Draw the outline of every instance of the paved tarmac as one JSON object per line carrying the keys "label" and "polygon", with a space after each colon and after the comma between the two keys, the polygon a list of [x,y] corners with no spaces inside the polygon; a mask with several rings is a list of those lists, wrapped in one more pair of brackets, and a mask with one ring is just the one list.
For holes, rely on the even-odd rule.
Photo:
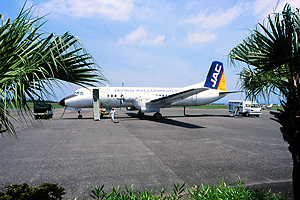
{"label": "paved tarmac", "polygon": [[210,110],[206,109],[186,109],[187,116],[183,116],[183,109],[178,108],[162,109],[163,119],[155,122],[149,114],[142,119],[138,119],[136,111],[118,110],[120,123],[112,123],[108,117],[94,122],[92,115],[92,109],[83,109],[83,119],[79,120],[75,111],[66,111],[65,115],[60,119],[63,109],[54,109],[54,119],[36,121],[37,127],[30,126],[30,128],[17,125],[18,139],[4,135],[0,140],[0,155],[1,159],[0,168],[0,192],[8,184],[21,183],[25,182],[37,186],[44,182],[57,183],[66,189],[65,199],[78,197],[78,199],[89,199],[91,187],[104,184],[107,190],[118,185],[122,188],[133,184],[135,188],[146,189],[154,189],[155,193],[159,194],[158,190],[164,188],[170,193],[173,188],[173,183],[184,182],[189,186],[204,184],[210,184],[215,185],[223,179],[226,184],[237,182],[239,177],[246,185],[262,187],[290,195],[292,190],[291,178],[292,174],[292,162],[287,143],[283,141],[279,128],[279,124],[269,119],[271,115],[266,110],[261,117],[234,117],[230,116],[227,109]]}

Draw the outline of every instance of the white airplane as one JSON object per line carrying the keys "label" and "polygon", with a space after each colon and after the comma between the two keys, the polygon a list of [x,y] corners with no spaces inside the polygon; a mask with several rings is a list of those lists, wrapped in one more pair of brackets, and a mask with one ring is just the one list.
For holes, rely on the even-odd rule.
{"label": "white airplane", "polygon": [[207,104],[218,100],[230,93],[236,93],[234,92],[227,92],[226,88],[223,63],[216,61],[214,61],[211,66],[208,74],[206,80],[200,83],[186,87],[176,88],[133,87],[93,87],[81,88],[75,91],[75,93],[62,99],[58,104],[68,109],[78,110],[78,118],[82,118],[81,111],[82,108],[93,108],[93,89],[99,89],[99,98],[100,108],[106,108],[106,112],[109,113],[112,108],[124,107],[131,108],[138,110],[139,117],[148,112],[154,112],[154,118],[159,120],[163,117],[159,110],[162,108],[168,108],[174,106],[197,106]]}

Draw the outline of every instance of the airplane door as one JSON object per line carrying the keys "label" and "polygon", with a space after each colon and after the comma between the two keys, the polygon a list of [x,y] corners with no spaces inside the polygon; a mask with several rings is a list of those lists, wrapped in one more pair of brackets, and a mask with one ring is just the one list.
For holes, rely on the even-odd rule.
{"label": "airplane door", "polygon": [[99,89],[93,89],[93,107],[94,119],[95,121],[99,121],[100,119],[99,104]]}
{"label": "airplane door", "polygon": [[191,100],[192,102],[196,102],[197,100],[197,94],[196,94],[192,96]]}

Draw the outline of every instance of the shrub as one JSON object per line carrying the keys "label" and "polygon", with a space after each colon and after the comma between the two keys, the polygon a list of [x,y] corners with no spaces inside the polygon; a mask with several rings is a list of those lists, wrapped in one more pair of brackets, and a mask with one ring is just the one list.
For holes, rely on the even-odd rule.
{"label": "shrub", "polygon": [[104,191],[104,185],[95,187],[91,189],[92,195],[89,195],[93,198],[99,200],[108,200],[106,199],[113,200],[177,200],[182,199],[185,188],[185,184],[180,185],[180,182],[176,183],[178,184],[174,184],[174,188],[172,193],[168,196],[163,197],[165,196],[164,195],[165,190],[163,189],[160,190],[160,196],[155,196],[153,190],[144,190],[143,192],[139,189],[135,192],[133,187],[132,185],[129,189],[126,185],[126,190],[124,191],[120,191],[119,185],[117,188],[112,187],[112,192],[108,193]]}
{"label": "shrub", "polygon": [[1,192],[0,195],[0,200],[61,200],[63,195],[66,194],[65,189],[61,187],[58,187],[58,184],[46,183],[40,184],[39,188],[30,186],[26,183],[22,183],[24,184],[18,184],[8,185],[4,188],[6,188],[6,193]]}
{"label": "shrub", "polygon": [[248,187],[244,187],[242,182],[240,181],[227,187],[223,180],[222,182],[215,186],[205,185],[196,186],[189,188],[190,187],[185,188],[185,184],[180,184],[180,182],[174,184],[174,188],[172,193],[168,195],[164,195],[165,191],[164,189],[160,189],[160,196],[155,195],[152,190],[145,190],[142,192],[139,188],[136,192],[132,186],[128,189],[126,185],[126,190],[120,191],[119,187],[115,188],[113,187],[111,192],[104,192],[104,185],[95,187],[91,189],[92,195],[90,195],[93,199],[102,200],[179,200],[183,199],[194,200],[217,200],[221,199],[234,200],[278,200],[284,198],[271,194],[271,190],[267,193],[262,193],[261,190],[254,190]]}
{"label": "shrub", "polygon": [[[217,200],[221,199],[234,200],[279,200],[285,198],[271,194],[271,190],[267,193],[260,192],[263,190],[256,190],[243,186],[243,182],[239,180],[238,182],[227,186],[224,181],[214,186],[206,185],[194,186],[190,188],[185,186],[185,183],[182,184],[179,182],[173,185],[174,189],[169,195],[165,195],[165,189],[159,190],[160,195],[156,195],[152,190],[146,190],[142,191],[139,189],[135,190],[133,186],[129,187],[129,189],[126,185],[125,190],[120,190],[119,185],[117,188],[113,187],[111,192],[104,192],[104,185],[98,186],[91,189],[91,198],[99,200],[181,200],[185,199],[190,200]],[[58,187],[58,184],[44,183],[39,186],[39,188],[29,186],[26,182],[20,185],[16,184],[6,186],[6,193],[0,192],[0,200],[61,200],[62,196],[66,194],[65,189],[61,187]]]}
{"label": "shrub", "polygon": [[270,190],[267,194],[261,192],[261,188],[259,191],[258,189],[254,190],[252,188],[246,187],[243,186],[243,182],[240,181],[229,186],[226,185],[224,181],[220,181],[222,182],[215,186],[203,185],[199,186],[195,186],[187,189],[189,193],[190,198],[196,200],[216,200],[220,199],[239,200],[275,200],[284,199],[281,197],[277,196],[273,194],[272,195]]}

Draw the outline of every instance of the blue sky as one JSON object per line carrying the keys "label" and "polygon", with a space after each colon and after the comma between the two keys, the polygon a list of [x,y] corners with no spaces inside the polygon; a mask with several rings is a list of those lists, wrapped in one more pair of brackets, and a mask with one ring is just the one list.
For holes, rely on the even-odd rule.
{"label": "blue sky", "polygon": [[[202,0],[146,0],[35,0],[27,1],[27,5],[36,4],[37,12],[40,16],[47,14],[48,22],[43,26],[43,31],[61,35],[68,31],[79,37],[85,47],[101,67],[105,76],[109,79],[112,86],[121,86],[123,82],[125,86],[182,87],[200,82],[204,80],[212,61],[217,60],[223,62],[225,67],[225,77],[228,90],[238,90],[238,78],[237,73],[242,69],[228,66],[226,54],[249,35],[251,30],[255,28],[256,24],[263,21],[270,12],[280,11],[287,2],[293,6],[300,8],[300,0],[285,1],[281,0],[213,0],[208,1]],[[17,0],[0,0],[0,13],[6,18],[14,19],[21,9],[25,1]],[[64,92],[57,90],[56,95],[58,100],[72,93],[80,87],[68,84],[63,88]],[[226,96],[221,102],[225,102],[231,99],[241,99],[245,97],[241,94],[235,94]]]}

